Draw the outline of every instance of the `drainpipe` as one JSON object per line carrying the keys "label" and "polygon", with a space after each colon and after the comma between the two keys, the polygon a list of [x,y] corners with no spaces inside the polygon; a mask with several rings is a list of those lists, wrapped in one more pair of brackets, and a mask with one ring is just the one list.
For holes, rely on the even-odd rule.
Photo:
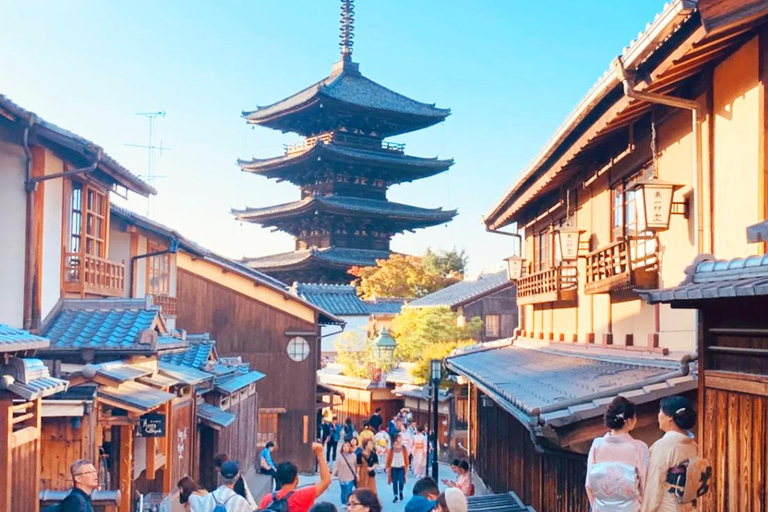
{"label": "drainpipe", "polygon": [[[152,252],[134,256],[130,258],[129,289],[130,298],[134,296],[134,267],[136,260],[146,258],[168,254],[175,254],[178,252],[179,240],[175,238],[171,240],[170,248],[166,250]],[[146,296],[146,289],[145,294]]]}
{"label": "drainpipe", "polygon": [[706,113],[705,105],[698,101],[652,93],[638,91],[634,90],[634,77],[632,73],[625,69],[621,57],[617,57],[614,62],[614,67],[617,77],[622,83],[624,87],[624,93],[627,97],[645,102],[690,110],[692,119],[693,153],[693,180],[694,228],[695,246],[698,254],[703,253],[703,210],[701,184],[703,180],[701,155],[702,135],[699,123]]}
{"label": "drainpipe", "polygon": [[27,120],[27,124],[24,128],[22,139],[22,146],[26,158],[25,181],[26,203],[25,218],[25,225],[26,241],[25,245],[24,290],[23,297],[24,301],[23,308],[23,328],[27,330],[32,329],[34,303],[35,301],[32,296],[35,279],[33,277],[34,253],[36,249],[32,247],[35,238],[33,216],[34,218],[34,197],[35,187],[31,187],[26,184],[30,183],[32,171],[32,154],[29,145],[29,132],[36,122],[36,117],[32,115]]}

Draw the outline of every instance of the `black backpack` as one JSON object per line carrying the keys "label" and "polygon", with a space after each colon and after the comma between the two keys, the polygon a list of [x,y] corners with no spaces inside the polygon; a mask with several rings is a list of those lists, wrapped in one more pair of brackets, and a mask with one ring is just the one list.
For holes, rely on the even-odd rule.
{"label": "black backpack", "polygon": [[272,500],[268,506],[261,511],[282,512],[289,512],[289,504],[288,500],[292,495],[294,491],[289,491],[286,495],[279,499],[277,497],[277,491],[272,492]]}

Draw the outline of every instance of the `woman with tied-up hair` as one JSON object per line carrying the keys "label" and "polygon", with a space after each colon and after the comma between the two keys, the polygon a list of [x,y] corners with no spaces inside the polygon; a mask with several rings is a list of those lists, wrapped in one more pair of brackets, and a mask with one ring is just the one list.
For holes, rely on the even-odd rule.
{"label": "woman with tied-up hair", "polygon": [[639,512],[642,500],[642,493],[645,483],[649,461],[649,449],[644,442],[634,439],[630,434],[637,421],[635,404],[620,395],[610,403],[605,414],[605,424],[611,430],[603,436],[594,440],[588,456],[586,490],[593,512]]}

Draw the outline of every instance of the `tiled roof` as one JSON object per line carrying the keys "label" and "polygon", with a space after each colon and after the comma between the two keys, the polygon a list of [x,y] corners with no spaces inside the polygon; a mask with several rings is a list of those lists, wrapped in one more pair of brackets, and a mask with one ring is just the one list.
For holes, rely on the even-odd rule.
{"label": "tiled roof", "polygon": [[414,379],[413,374],[416,364],[407,362],[401,362],[394,368],[387,373],[386,377],[388,382],[399,384],[412,384]]}
{"label": "tiled roof", "polygon": [[236,420],[237,416],[231,412],[225,411],[214,405],[207,403],[200,403],[197,408],[197,415],[203,422],[216,429],[226,428]]}
{"label": "tiled roof", "polygon": [[268,270],[274,268],[301,264],[313,259],[327,264],[350,267],[355,265],[362,266],[375,266],[378,259],[386,259],[390,256],[388,251],[331,247],[322,249],[314,248],[252,258],[243,259],[243,264],[249,267]]}
{"label": "tiled roof", "polygon": [[456,215],[457,210],[430,209],[422,208],[384,200],[335,195],[323,196],[308,196],[299,201],[261,208],[247,208],[243,210],[231,210],[239,220],[258,222],[268,221],[284,217],[290,217],[320,211],[327,213],[335,213],[343,215],[360,214],[364,216],[383,216],[389,219],[413,222],[419,226],[426,226],[448,222]]}
{"label": "tiled roof", "polygon": [[213,381],[216,375],[199,370],[189,366],[173,364],[162,360],[159,364],[159,372],[172,378],[182,383],[190,385],[195,385],[207,381]]}
{"label": "tiled roof", "polygon": [[5,352],[14,352],[32,350],[48,347],[49,341],[47,338],[34,335],[24,330],[13,328],[4,324],[0,324],[0,353]]}
{"label": "tiled roof", "polygon": [[490,396],[527,425],[539,421],[555,427],[602,415],[608,403],[618,394],[628,397],[636,403],[644,403],[696,388],[697,378],[689,372],[688,365],[668,359],[648,358],[620,358],[593,355],[584,350],[562,350],[523,344],[459,354],[445,360],[450,369],[468,378]]}
{"label": "tiled roof", "polygon": [[[392,395],[400,396],[422,400],[431,400],[432,398],[431,390],[430,386],[420,386],[409,384],[400,386],[392,390]],[[438,401],[443,402],[451,398],[450,392],[446,390],[440,389]],[[390,380],[388,377],[388,383]]]}
{"label": "tiled roof", "polygon": [[51,377],[47,366],[40,359],[11,357],[6,365],[0,363],[0,390],[4,389],[26,400],[32,400],[49,396],[67,390],[69,381]]}
{"label": "tiled roof", "polygon": [[674,288],[651,290],[636,290],[639,295],[651,304],[660,303],[693,302],[710,299],[735,298],[743,298],[768,295],[768,255],[728,260],[717,260],[708,254],[698,257],[686,271],[686,278],[682,284]]}
{"label": "tiled roof", "polygon": [[[394,114],[403,115],[421,119],[419,127],[425,127],[442,121],[450,114],[450,110],[437,108],[432,104],[418,102],[382,86],[363,76],[355,69],[346,68],[342,71],[331,75],[301,91],[287,98],[267,106],[263,106],[252,112],[243,112],[243,117],[251,123],[269,125],[271,119],[292,114],[321,101],[325,98],[329,99],[326,109],[333,108],[334,102],[340,102],[341,109],[360,108],[371,111],[371,115],[385,117]],[[391,134],[407,132],[414,128],[394,129]]]}
{"label": "tiled roof", "polygon": [[14,115],[20,118],[35,120],[31,130],[42,137],[76,147],[80,152],[94,155],[101,152],[102,156],[99,167],[111,173],[125,186],[142,195],[156,194],[156,190],[106,154],[100,146],[74,133],[42,119],[35,114],[20,107],[4,95],[0,94],[0,109],[8,110]]}
{"label": "tiled roof", "polygon": [[121,361],[113,361],[94,365],[87,365],[83,369],[83,375],[89,378],[97,375],[119,383],[130,381],[152,374],[153,370],[138,365],[134,365]]}
{"label": "tiled roof", "polygon": [[187,339],[189,346],[185,351],[169,354],[165,354],[160,357],[162,361],[185,366],[201,370],[205,368],[206,364],[211,360],[212,355],[215,356],[215,340],[211,340],[207,336],[194,336],[188,335]]}
{"label": "tiled roof", "polygon": [[494,273],[481,275],[475,280],[467,280],[459,282],[408,303],[405,307],[413,307],[413,308],[442,306],[455,307],[481,298],[491,293],[494,293],[503,289],[514,286],[514,283],[508,280],[506,271],[502,271]]}
{"label": "tiled roof", "polygon": [[292,292],[323,309],[336,315],[345,316],[366,316],[372,314],[396,314],[400,312],[404,299],[363,300],[359,297],[355,287],[351,285],[318,284],[310,283],[294,283],[291,289]]}
{"label": "tiled roof", "polygon": [[250,372],[220,379],[215,382],[215,389],[226,394],[231,394],[265,377],[265,374],[257,371],[250,371]]}
{"label": "tiled roof", "polygon": [[76,351],[88,348],[100,351],[131,352],[155,352],[159,350],[186,347],[188,342],[165,335],[158,336],[157,343],[140,343],[143,332],[155,329],[161,321],[159,308],[153,307],[147,308],[147,301],[143,299],[102,299],[94,300],[64,299],[54,312],[52,318],[46,321],[43,332],[51,341],[48,351],[52,352],[65,351]]}
{"label": "tiled roof", "polygon": [[143,412],[149,411],[159,406],[172,400],[175,396],[174,394],[165,392],[136,382],[126,382],[117,387],[104,386],[100,386],[97,393],[100,400],[110,403],[111,405],[133,409]]}

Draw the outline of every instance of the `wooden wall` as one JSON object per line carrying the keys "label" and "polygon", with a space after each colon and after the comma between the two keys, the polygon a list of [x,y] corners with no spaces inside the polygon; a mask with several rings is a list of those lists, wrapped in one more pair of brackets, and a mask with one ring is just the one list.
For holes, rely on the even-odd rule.
{"label": "wooden wall", "polygon": [[351,418],[356,429],[360,432],[364,423],[369,420],[376,408],[381,407],[381,417],[385,426],[400,411],[404,403],[403,399],[391,394],[391,388],[368,390],[335,386],[344,393],[344,399],[340,405],[335,405],[332,409],[332,414],[338,418],[339,422],[343,424],[347,418]]}
{"label": "wooden wall", "polygon": [[184,476],[188,475],[193,476],[194,446],[193,442],[196,434],[196,410],[195,399],[194,395],[183,399],[175,399],[172,408],[172,431],[168,432],[171,450],[168,460],[171,467],[171,488],[175,490],[177,482]]}
{"label": "wooden wall", "polygon": [[90,444],[90,430],[89,423],[91,419],[90,415],[84,415],[81,420],[79,428],[73,428],[72,418],[66,417],[50,417],[42,419],[42,453],[43,453],[41,469],[41,489],[50,490],[66,490],[72,487],[72,481],[70,473],[70,466],[76,460],[85,458],[89,460],[92,456]]}
{"label": "wooden wall", "polygon": [[472,387],[472,434],[475,471],[495,493],[513,491],[537,511],[556,512],[588,512],[588,503],[584,486],[586,475],[586,458],[567,458],[554,455],[537,453],[528,430],[510,415],[496,405],[484,406],[477,401],[482,394]]}
{"label": "wooden wall", "polygon": [[[251,364],[251,368],[265,373],[266,377],[256,384],[260,399],[259,408],[286,408],[286,413],[280,415],[279,433],[275,455],[276,462],[289,460],[297,464],[301,471],[313,469],[313,460],[310,444],[315,437],[316,370],[319,353],[318,337],[304,336],[312,347],[310,357],[299,363],[288,358],[287,345],[291,337],[285,332],[308,332],[319,333],[318,325],[300,319],[185,270],[179,269],[177,287],[178,309],[177,326],[191,332],[211,332],[221,356],[240,356]],[[250,426],[255,437],[257,424],[255,420]],[[305,420],[309,430],[305,443],[304,430]]]}
{"label": "wooden wall", "polygon": [[237,415],[237,419],[231,426],[216,432],[216,453],[227,453],[233,459],[238,461],[244,474],[254,467],[258,470],[258,455],[261,447],[258,447],[256,441],[257,431],[254,427],[258,422],[258,405],[259,395],[256,393],[249,396],[245,396],[230,406],[229,411]]}
{"label": "wooden wall", "polygon": [[468,304],[463,307],[463,312],[467,322],[474,317],[479,317],[484,320],[486,315],[493,314],[499,315],[500,327],[499,336],[493,337],[486,336],[485,328],[482,329],[479,336],[481,341],[485,342],[512,337],[518,325],[518,314],[516,296],[516,287],[501,291]]}

